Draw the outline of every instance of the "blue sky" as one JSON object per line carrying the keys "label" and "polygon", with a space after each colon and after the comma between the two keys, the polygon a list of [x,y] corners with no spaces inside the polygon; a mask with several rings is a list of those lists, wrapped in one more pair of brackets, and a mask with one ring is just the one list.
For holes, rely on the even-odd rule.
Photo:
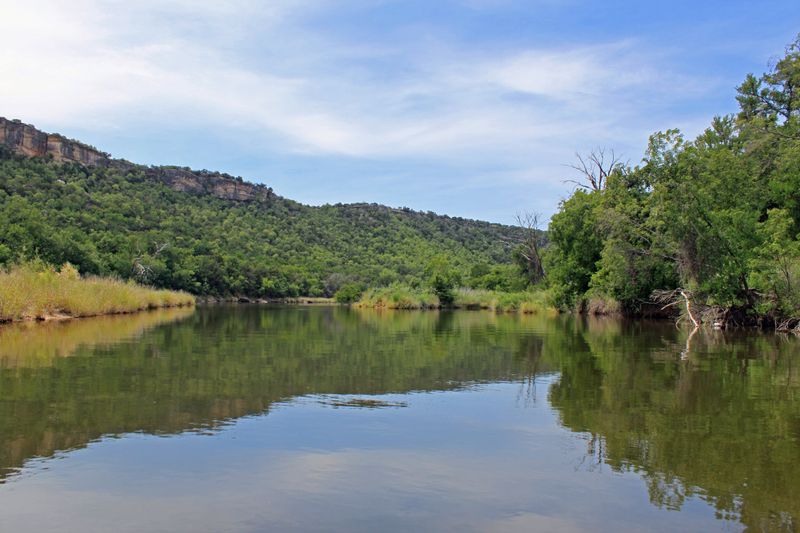
{"label": "blue sky", "polygon": [[748,72],[760,73],[800,31],[800,1],[749,1],[663,2],[552,0],[349,0],[197,1],[0,0],[0,114],[84,140],[118,156],[145,164],[173,164],[224,171],[272,186],[278,194],[309,204],[365,201],[508,223],[523,209],[551,215],[572,187],[567,183],[574,154],[605,145],[634,163],[639,161],[649,133],[677,126],[691,136],[702,130],[714,115],[735,112],[735,87]]}

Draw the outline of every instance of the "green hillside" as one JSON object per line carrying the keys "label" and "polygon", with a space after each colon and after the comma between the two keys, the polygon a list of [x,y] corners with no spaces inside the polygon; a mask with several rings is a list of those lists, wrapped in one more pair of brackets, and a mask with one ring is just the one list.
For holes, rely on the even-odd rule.
{"label": "green hillside", "polygon": [[[399,282],[415,286],[423,281],[428,263],[445,255],[452,266],[468,275],[472,269],[487,273],[492,266],[511,262],[509,238],[519,230],[512,227],[370,204],[308,206],[277,196],[265,187],[256,187],[231,176],[166,167],[149,167],[113,160],[98,166],[55,162],[51,156],[27,157],[0,143],[0,265],[37,257],[51,264],[73,263],[84,274],[116,275],[163,287],[210,295],[244,295],[269,297],[330,295],[344,283],[378,286]],[[258,193],[243,201],[187,190],[212,175],[216,187],[253,189]]]}

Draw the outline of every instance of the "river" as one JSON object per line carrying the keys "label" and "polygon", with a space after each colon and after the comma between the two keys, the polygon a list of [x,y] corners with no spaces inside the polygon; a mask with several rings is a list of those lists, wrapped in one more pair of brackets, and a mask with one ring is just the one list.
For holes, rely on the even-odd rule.
{"label": "river", "polygon": [[55,323],[0,326],[0,531],[152,532],[365,531],[795,531],[800,520],[800,341],[792,337],[755,333],[701,332],[693,336],[669,323],[587,319],[582,317],[497,315],[489,312],[383,312],[335,307],[288,307],[221,305]]}

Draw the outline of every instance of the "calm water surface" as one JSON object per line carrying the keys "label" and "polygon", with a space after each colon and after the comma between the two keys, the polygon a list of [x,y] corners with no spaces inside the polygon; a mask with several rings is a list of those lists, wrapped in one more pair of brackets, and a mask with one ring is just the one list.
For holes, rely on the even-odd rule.
{"label": "calm water surface", "polygon": [[701,333],[691,338],[670,324],[627,323],[570,318],[498,316],[484,312],[378,312],[331,308],[287,308],[220,306],[51,324],[0,327],[0,531],[140,532],[377,531],[795,531],[800,515],[800,342],[775,335]]}

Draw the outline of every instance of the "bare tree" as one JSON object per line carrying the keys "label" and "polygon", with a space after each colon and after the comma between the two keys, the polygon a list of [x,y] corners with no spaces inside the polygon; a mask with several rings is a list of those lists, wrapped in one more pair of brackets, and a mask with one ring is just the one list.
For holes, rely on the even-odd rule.
{"label": "bare tree", "polygon": [[696,319],[692,309],[692,299],[693,295],[690,291],[680,288],[672,290],[657,290],[653,292],[652,297],[657,303],[664,304],[662,310],[678,305],[682,302],[685,304],[686,314],[691,321],[695,329],[700,328],[700,322]]}
{"label": "bare tree", "polygon": [[153,253],[149,254],[140,250],[137,250],[137,255],[134,257],[132,265],[132,271],[134,278],[142,282],[147,282],[152,275],[152,267],[147,264],[148,260],[155,258],[168,247],[168,242],[160,243],[154,243]]}
{"label": "bare tree", "polygon": [[540,213],[523,212],[525,213],[517,213],[516,217],[517,225],[523,230],[517,251],[519,255],[524,262],[524,266],[529,278],[532,283],[537,283],[544,278],[544,272],[542,260],[543,235],[539,228],[542,217]]}
{"label": "bare tree", "polygon": [[576,153],[577,162],[568,166],[581,174],[580,178],[576,180],[564,180],[569,183],[573,183],[579,187],[588,190],[600,191],[606,187],[608,178],[614,171],[623,166],[621,159],[615,153],[613,149],[609,150],[602,148],[596,148],[587,155],[583,155]]}

